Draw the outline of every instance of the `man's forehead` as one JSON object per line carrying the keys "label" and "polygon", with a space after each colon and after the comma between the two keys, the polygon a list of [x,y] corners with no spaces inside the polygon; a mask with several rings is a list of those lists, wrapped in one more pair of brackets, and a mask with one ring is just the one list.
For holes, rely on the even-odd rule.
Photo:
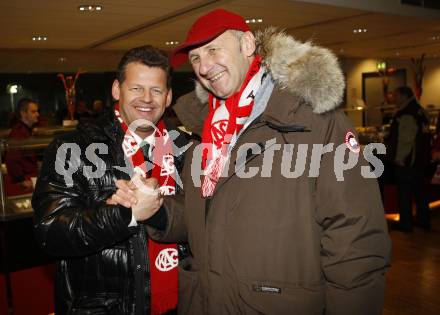
{"label": "man's forehead", "polygon": [[227,39],[229,32],[228,30],[224,32],[210,41],[202,45],[189,50],[188,55],[190,56],[196,54],[202,50],[208,48],[213,44],[215,44],[222,43],[225,39],[229,40],[231,39]]}
{"label": "man's forehead", "polygon": [[212,44],[214,41],[215,43],[216,38],[200,46],[193,48],[190,50],[189,49],[188,55],[190,56],[196,54],[197,54],[202,50],[205,48],[206,48]]}
{"label": "man's forehead", "polygon": [[138,61],[133,61],[135,62],[131,62],[126,65],[125,73],[127,78],[126,79],[132,76],[149,74],[152,77],[160,79],[167,78],[167,74],[165,70],[162,68],[158,66],[150,66]]}

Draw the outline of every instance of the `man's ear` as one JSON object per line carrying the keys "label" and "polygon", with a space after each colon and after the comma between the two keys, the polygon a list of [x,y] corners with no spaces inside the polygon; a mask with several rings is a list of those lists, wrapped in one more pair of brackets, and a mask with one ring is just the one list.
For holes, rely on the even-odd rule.
{"label": "man's ear", "polygon": [[120,96],[120,85],[118,80],[114,80],[112,87],[112,95],[114,99],[118,101]]}
{"label": "man's ear", "polygon": [[166,107],[169,107],[171,105],[172,99],[172,90],[170,87],[167,94],[166,103]]}
{"label": "man's ear", "polygon": [[252,32],[248,31],[241,36],[240,43],[242,52],[244,53],[246,57],[250,57],[255,54],[256,46],[255,38]]}

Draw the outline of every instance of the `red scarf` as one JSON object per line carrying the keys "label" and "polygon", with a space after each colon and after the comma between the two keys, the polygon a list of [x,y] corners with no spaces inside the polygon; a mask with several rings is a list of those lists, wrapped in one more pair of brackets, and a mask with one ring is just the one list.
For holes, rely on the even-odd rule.
{"label": "red scarf", "polygon": [[[226,100],[219,100],[209,92],[209,112],[204,124],[202,135],[203,150],[202,153],[202,169],[205,170],[205,175],[201,189],[203,198],[209,197],[213,195],[214,190],[228,158],[228,149],[232,136],[239,133],[253,109],[255,95],[262,82],[261,81],[264,77],[261,65],[261,56],[257,55],[250,66],[245,78],[239,91]],[[259,72],[261,76],[254,76]]]}
{"label": "red scarf", "polygon": [[[177,307],[178,285],[178,276],[177,271],[178,253],[176,244],[160,244],[148,237],[148,248],[150,272],[151,294],[151,314],[154,315],[162,314]],[[151,176],[157,179],[160,186],[159,190],[166,195],[174,195],[176,187],[173,175],[175,170],[172,146],[172,141],[169,136],[163,120],[160,120],[155,130],[155,142],[153,152],[153,167],[151,171]],[[132,163],[135,171],[148,178],[148,173],[144,155],[133,135],[119,113],[119,104],[115,104],[115,113],[125,133],[122,145],[124,153]]]}

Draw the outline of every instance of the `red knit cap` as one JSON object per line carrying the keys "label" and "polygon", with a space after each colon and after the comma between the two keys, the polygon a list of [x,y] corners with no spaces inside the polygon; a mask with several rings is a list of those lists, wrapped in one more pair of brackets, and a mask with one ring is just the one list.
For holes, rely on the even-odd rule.
{"label": "red knit cap", "polygon": [[198,18],[189,31],[186,40],[174,50],[171,56],[171,67],[176,68],[183,64],[188,59],[188,51],[197,46],[201,46],[217,37],[227,30],[237,30],[245,32],[250,30],[243,17],[229,11],[222,9],[216,9]]}

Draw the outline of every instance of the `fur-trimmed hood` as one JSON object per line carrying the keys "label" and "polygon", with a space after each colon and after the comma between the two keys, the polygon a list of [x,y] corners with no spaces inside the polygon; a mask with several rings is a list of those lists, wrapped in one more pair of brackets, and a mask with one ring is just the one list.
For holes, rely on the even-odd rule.
{"label": "fur-trimmed hood", "polygon": [[278,31],[273,26],[256,34],[257,47],[257,51],[263,58],[264,64],[270,71],[274,79],[279,86],[288,90],[304,99],[307,103],[311,105],[315,113],[323,113],[334,109],[340,105],[343,97],[345,83],[343,74],[336,57],[332,52],[325,48],[314,46],[311,42],[302,43],[296,40],[291,36]]}
{"label": "fur-trimmed hood", "polygon": [[[340,105],[342,100],[345,85],[344,81],[344,77],[336,57],[331,51],[325,48],[314,45],[310,42],[303,43],[296,40],[292,37],[274,27],[270,27],[262,31],[258,31],[256,34],[257,53],[262,56],[264,65],[271,73],[273,78],[278,86],[282,89],[286,89],[290,92],[296,95],[312,107],[315,113],[323,113],[334,109]],[[199,99],[203,102],[207,102],[207,92],[200,83],[196,82],[196,93]]]}

